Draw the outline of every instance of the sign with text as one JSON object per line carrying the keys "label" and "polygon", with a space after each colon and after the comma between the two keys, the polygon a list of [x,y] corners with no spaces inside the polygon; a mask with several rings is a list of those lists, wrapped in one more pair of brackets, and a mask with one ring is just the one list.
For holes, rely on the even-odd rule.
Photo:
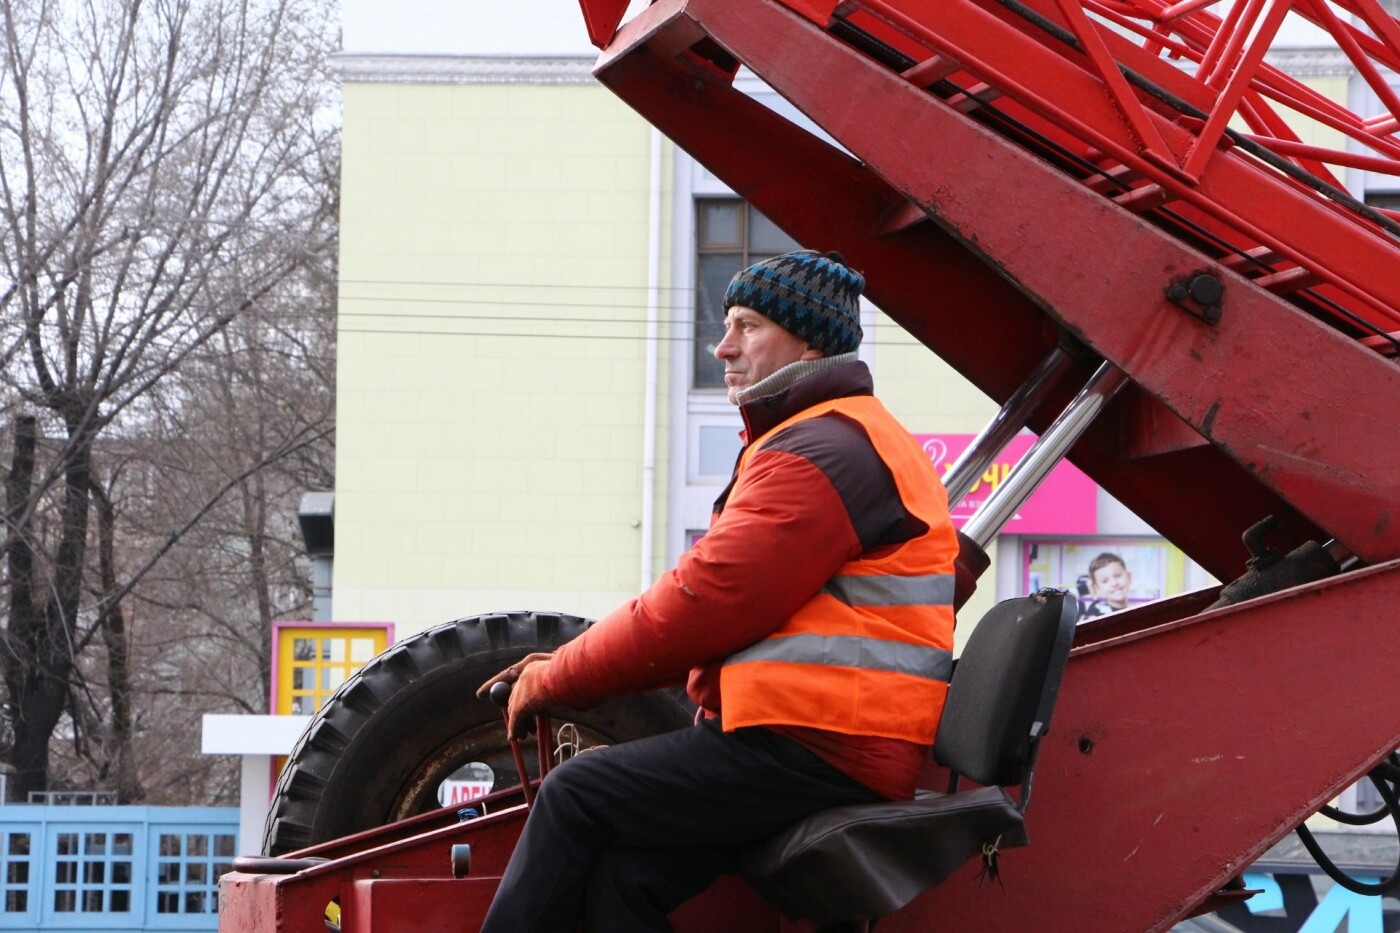
{"label": "sign with text", "polygon": [[441,806],[451,806],[466,803],[485,796],[491,792],[494,786],[493,782],[463,781],[445,780],[438,788],[438,798]]}
{"label": "sign with text", "polygon": [[[1066,461],[1061,461],[1002,529],[1005,534],[1095,534],[1097,530],[1097,487],[1087,475]],[[950,502],[950,509],[955,526],[960,528],[1009,475],[1017,462],[1035,441],[1032,435],[1018,435],[983,473],[960,502]],[[976,436],[969,434],[914,434],[914,438],[929,456],[941,476],[945,476],[953,464]]]}

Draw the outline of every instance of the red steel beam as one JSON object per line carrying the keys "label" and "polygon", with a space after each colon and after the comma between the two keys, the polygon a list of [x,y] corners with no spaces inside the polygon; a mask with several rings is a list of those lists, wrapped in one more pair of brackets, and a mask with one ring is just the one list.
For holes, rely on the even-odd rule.
{"label": "red steel beam", "polygon": [[972,866],[879,925],[883,933],[913,933],[931,928],[994,930],[1166,930],[1400,743],[1400,645],[1393,637],[1395,600],[1400,597],[1400,564],[1393,563],[1081,648],[1073,655],[1037,771],[1035,798],[1026,818],[1032,844],[1002,857],[1004,887],[988,894]]}
{"label": "red steel beam", "polygon": [[[1281,182],[1279,175],[1228,148],[1214,149],[1214,157],[1193,182],[1144,156],[1121,107],[1141,107],[1137,117],[1154,123],[1181,165],[1202,141],[1191,122],[1169,117],[1140,101],[1117,99],[1106,93],[1101,79],[1063,47],[1054,46],[1004,9],[984,9],[974,0],[870,0],[866,5],[937,51],[955,58],[973,73],[1042,117],[1161,185],[1175,199],[1186,202],[1237,231],[1318,272],[1322,279],[1347,293],[1380,319],[1376,323],[1400,322],[1400,277],[1378,276],[1374,271],[1396,261],[1395,240],[1328,200],[1298,186]],[[1140,47],[1110,34],[1103,37],[1122,63],[1163,84],[1173,68]],[[1215,92],[1202,86],[1200,91],[1213,101]]]}
{"label": "red steel beam", "polygon": [[[717,40],[873,169],[1192,426],[1355,553],[1372,562],[1400,556],[1400,438],[1384,429],[1400,406],[1400,373],[1394,364],[1289,305],[1017,148],[931,96],[908,93],[906,82],[773,4],[747,4],[742,13],[716,0],[692,0],[686,9]],[[1209,268],[1225,283],[1224,316],[1214,325],[1185,312],[1165,297],[1170,283]],[[910,147],[909,140],[939,140],[937,145]],[[1389,247],[1390,261],[1400,260],[1400,250]],[[782,31],[782,43],[765,39]],[[839,84],[845,99],[831,94]]]}
{"label": "red steel beam", "polygon": [[[479,929],[524,821],[525,808],[517,807],[465,823],[454,823],[449,810],[370,830],[288,856],[301,859],[316,854],[331,859],[294,874],[279,875],[233,872],[220,877],[219,929],[225,933],[300,933],[323,930],[327,904],[337,903],[342,933],[473,933]],[[743,930],[755,933],[814,933],[815,923],[787,921],[737,878],[724,878],[702,895],[681,906],[671,917],[676,933],[712,933],[717,930]],[[472,845],[471,873],[463,878],[452,877],[449,854],[454,843]]]}
{"label": "red steel beam", "polygon": [[[803,243],[847,249],[866,272],[876,302],[992,396],[1001,401],[1044,353],[1043,306],[1084,336],[1217,444],[1146,461],[1126,458],[1123,440],[1141,417],[1123,410],[1080,443],[1071,459],[1217,576],[1230,577],[1242,564],[1239,531],[1274,510],[1306,538],[1322,526],[1374,560],[1392,556],[1397,530],[1383,521],[1395,502],[1397,457],[1383,455],[1392,441],[1373,429],[1397,392],[1391,365],[1240,280],[1230,279],[1226,320],[1214,328],[1167,304],[1162,295],[1171,276],[1211,265],[1139,219],[1104,202],[773,4],[658,3],[625,27],[598,67],[599,78]],[[732,90],[726,72],[683,51],[710,33],[866,160],[859,164]],[[985,264],[933,223],[896,223],[907,202],[890,184],[941,204],[940,210],[964,207],[990,226],[957,233],[964,244],[1000,230],[1011,244]],[[1303,449],[1327,450],[1340,431],[1331,410],[1351,431],[1327,465],[1308,464]],[[1275,495],[1250,491],[1235,470],[1265,481]],[[1241,389],[1217,409],[1201,392]],[[1034,301],[1008,287],[1005,276],[1014,275],[1031,294]],[[992,176],[975,172],[994,158],[1006,163]],[[1286,349],[1276,326],[1299,335]],[[959,150],[968,135],[977,138],[978,150]],[[1222,464],[1221,451],[1233,451],[1235,467]],[[911,145],[911,140],[940,140],[938,145]],[[1123,306],[1128,295],[1144,306]]]}

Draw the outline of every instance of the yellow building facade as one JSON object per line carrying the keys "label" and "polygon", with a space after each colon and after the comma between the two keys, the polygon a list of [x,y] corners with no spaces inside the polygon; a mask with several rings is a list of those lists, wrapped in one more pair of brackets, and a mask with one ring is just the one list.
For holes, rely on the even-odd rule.
{"label": "yellow building facade", "polygon": [[[518,32],[520,11],[497,11],[468,37],[451,32],[449,12],[425,1],[410,6],[423,15],[397,27],[372,5],[350,3],[342,67],[344,107],[333,620],[392,620],[400,638],[450,618],[500,610],[539,609],[597,617],[642,590],[702,532],[738,449],[739,418],[703,370],[709,346],[694,324],[718,303],[706,266],[721,252],[733,266],[797,245],[746,208],[731,191],[595,82],[577,7],[561,0],[537,0],[542,35]],[[878,394],[915,435],[965,438],[982,430],[996,406],[871,305],[861,355],[872,367]],[[1204,585],[1210,580],[1178,554],[1152,558],[1165,544],[1146,526],[1099,491],[1088,521],[1051,529],[1050,551],[1011,528],[989,547],[994,564],[961,617],[975,620],[996,600],[1021,593],[1032,581],[1073,586],[1073,577],[1046,580],[1033,561],[1105,540],[1140,542],[1162,580],[1143,599]],[[740,73],[741,89],[800,123],[805,119],[753,77]],[[415,44],[413,55],[385,48]],[[477,50],[446,53],[454,43]]]}
{"label": "yellow building facade", "polygon": [[[401,637],[448,618],[502,609],[553,609],[587,616],[605,613],[666,569],[707,521],[710,504],[726,482],[740,421],[720,389],[694,389],[692,380],[696,201],[732,200],[732,194],[589,77],[587,57],[512,69],[507,83],[496,83],[498,63],[456,68],[438,83],[379,71],[372,81],[346,67],[338,387],[336,530],[333,619],[394,619]],[[996,408],[888,318],[870,308],[864,352],[882,397],[913,429],[976,433]],[[715,434],[723,437],[717,455],[701,456]],[[701,459],[723,466],[708,473],[696,466]]]}
{"label": "yellow building facade", "polygon": [[[557,63],[499,84],[491,64],[437,83],[346,80],[340,300],[334,619],[395,619],[403,636],[447,618],[499,609],[556,609],[586,615],[604,612],[636,589],[642,557],[644,422],[648,381],[647,330],[649,240],[658,233],[650,208],[649,128],[590,80],[582,61]],[[664,477],[664,448],[654,473]]]}

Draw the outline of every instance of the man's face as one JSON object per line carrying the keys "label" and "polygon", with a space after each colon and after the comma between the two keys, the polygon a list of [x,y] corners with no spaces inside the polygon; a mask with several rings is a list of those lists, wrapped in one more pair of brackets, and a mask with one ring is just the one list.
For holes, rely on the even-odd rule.
{"label": "man's face", "polygon": [[1093,575],[1092,586],[1093,595],[1103,598],[1114,608],[1122,608],[1127,605],[1132,579],[1131,575],[1122,564],[1114,562],[1099,568]]}
{"label": "man's face", "polygon": [[735,305],[726,314],[724,337],[714,350],[714,356],[724,364],[729,401],[737,405],[736,393],[755,384],[783,367],[799,360],[820,358],[823,354],[798,337],[751,308]]}

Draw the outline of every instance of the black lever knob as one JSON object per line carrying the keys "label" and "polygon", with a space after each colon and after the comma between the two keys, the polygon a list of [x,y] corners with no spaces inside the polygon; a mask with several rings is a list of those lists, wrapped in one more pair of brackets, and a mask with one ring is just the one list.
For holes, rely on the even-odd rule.
{"label": "black lever knob", "polygon": [[512,687],[511,684],[505,681],[501,681],[492,685],[489,691],[489,697],[493,703],[504,709],[508,705]]}

